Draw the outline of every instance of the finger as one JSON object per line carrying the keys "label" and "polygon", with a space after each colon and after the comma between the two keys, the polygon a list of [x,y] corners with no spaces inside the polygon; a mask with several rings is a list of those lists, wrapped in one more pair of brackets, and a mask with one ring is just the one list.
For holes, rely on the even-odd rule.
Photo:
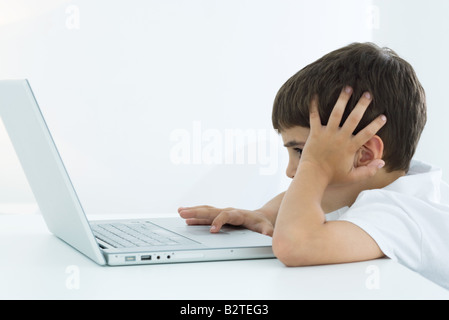
{"label": "finger", "polygon": [[318,102],[318,98],[315,96],[311,101],[310,113],[309,118],[310,116],[310,126],[311,130],[316,127],[321,127],[321,122],[319,113]]}
{"label": "finger", "polygon": [[178,213],[179,213],[184,210],[194,209],[202,207],[206,207],[204,206],[196,206],[192,207],[180,207],[177,209]]}
{"label": "finger", "polygon": [[181,211],[186,210],[189,208],[187,207],[180,207],[177,209],[178,213],[181,213]]}
{"label": "finger", "polygon": [[192,218],[190,219],[186,219],[187,226],[188,225],[211,225],[212,219],[198,219]]}
{"label": "finger", "polygon": [[340,125],[345,109],[351,97],[353,91],[351,87],[347,86],[342,90],[338,99],[332,111],[327,124],[327,127],[334,129],[337,129]]}
{"label": "finger", "polygon": [[205,207],[194,207],[196,208],[183,209],[179,211],[180,216],[185,219],[193,218],[202,219],[213,219],[222,210],[217,208],[203,206]]}
{"label": "finger", "polygon": [[245,220],[243,215],[238,212],[239,211],[234,210],[230,211],[223,211],[212,221],[210,232],[215,233],[219,232],[219,231],[223,225],[227,224],[231,224],[237,226],[243,225]]}
{"label": "finger", "polygon": [[354,137],[354,143],[356,148],[358,148],[362,146],[373,137],[374,137],[381,128],[386,124],[387,120],[386,116],[384,115],[380,115]]}
{"label": "finger", "polygon": [[180,211],[192,209],[206,208],[213,209],[214,207],[207,205],[198,205],[200,206],[186,207],[179,207],[178,210],[178,214]]}
{"label": "finger", "polygon": [[368,165],[355,168],[352,173],[352,178],[354,181],[358,181],[374,176],[377,172],[378,171],[385,166],[385,162],[383,160],[379,159],[374,159],[376,160],[371,161]]}
{"label": "finger", "polygon": [[360,99],[357,104],[348,117],[342,127],[342,130],[346,131],[347,133],[352,135],[355,130],[359,124],[372,100],[372,96],[369,92],[365,92]]}

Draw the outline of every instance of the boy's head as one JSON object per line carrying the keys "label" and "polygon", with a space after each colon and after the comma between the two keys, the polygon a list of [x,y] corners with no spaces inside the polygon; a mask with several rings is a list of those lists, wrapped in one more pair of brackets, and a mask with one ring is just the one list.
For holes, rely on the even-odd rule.
{"label": "boy's head", "polygon": [[377,134],[382,140],[384,144],[384,151],[382,159],[387,163],[385,167],[388,172],[397,171],[408,171],[411,160],[415,152],[421,134],[426,122],[426,104],[425,93],[413,69],[409,63],[402,59],[393,51],[387,48],[381,48],[371,43],[354,43],[345,47],[332,52],[302,69],[288,80],[280,89],[275,99],[272,116],[273,127],[281,132],[296,127],[309,128],[309,111],[311,99],[317,96],[319,107],[320,117],[325,125],[336,102],[343,88],[350,85],[353,89],[353,94],[347,106],[342,120],[342,124],[357,103],[363,92],[368,91],[372,94],[373,99],[369,107],[354,134],[365,127],[379,115],[384,114],[388,119],[387,123]]}

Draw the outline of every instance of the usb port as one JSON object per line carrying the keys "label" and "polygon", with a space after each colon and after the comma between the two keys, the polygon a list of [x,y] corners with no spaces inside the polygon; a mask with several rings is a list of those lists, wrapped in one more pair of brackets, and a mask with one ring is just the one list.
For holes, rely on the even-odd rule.
{"label": "usb port", "polygon": [[152,256],[151,258],[151,255],[142,255],[141,257],[141,261],[147,261],[151,260]]}

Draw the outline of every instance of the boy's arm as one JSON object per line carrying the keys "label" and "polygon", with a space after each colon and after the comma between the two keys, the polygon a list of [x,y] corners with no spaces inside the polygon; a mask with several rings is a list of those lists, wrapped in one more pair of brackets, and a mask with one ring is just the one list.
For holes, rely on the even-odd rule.
{"label": "boy's arm", "polygon": [[316,101],[312,101],[310,118],[311,130],[305,146],[294,178],[282,201],[277,218],[273,238],[273,250],[277,257],[286,265],[293,266],[340,263],[375,259],[384,255],[374,240],[364,231],[352,223],[343,221],[326,222],[325,215],[321,207],[321,201],[325,190],[329,184],[343,184],[357,182],[372,176],[385,164],[381,159],[374,160],[366,166],[354,168],[354,157],[357,150],[365,143],[376,134],[385,123],[385,117],[381,116],[376,119],[369,125],[354,136],[352,134],[362,117],[371,100],[369,95],[362,97],[359,102],[342,127],[339,127],[343,113],[352,92],[350,89],[343,91],[329,119],[327,126],[322,126],[319,117]]}
{"label": "boy's arm", "polygon": [[282,193],[278,195],[265,204],[264,206],[257,210],[256,211],[260,212],[266,216],[269,219],[273,226],[275,225],[275,224],[279,209],[283,199],[286,192],[282,192]]}
{"label": "boy's arm", "polygon": [[182,207],[178,209],[178,212],[182,218],[186,219],[187,224],[192,225],[211,225],[211,232],[216,233],[220,231],[221,227],[225,224],[230,224],[238,226],[242,226],[248,229],[271,236],[272,236],[275,223],[279,208],[285,193],[285,191],[272,199],[259,209],[255,210],[248,210],[232,208],[225,208],[223,209],[205,205],[192,207]]}

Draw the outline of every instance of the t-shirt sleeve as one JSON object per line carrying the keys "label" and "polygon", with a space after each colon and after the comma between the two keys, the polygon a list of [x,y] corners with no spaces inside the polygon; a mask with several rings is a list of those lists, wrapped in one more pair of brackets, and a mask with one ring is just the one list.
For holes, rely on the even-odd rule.
{"label": "t-shirt sleeve", "polygon": [[385,195],[382,191],[376,190],[374,191],[365,191],[360,194],[356,201],[346,212],[342,214],[338,220],[351,222],[361,228],[372,237],[386,256],[401,263],[418,268],[421,262],[421,239],[422,237],[420,229],[406,205],[404,207],[404,201],[399,194],[399,199],[394,195]]}

